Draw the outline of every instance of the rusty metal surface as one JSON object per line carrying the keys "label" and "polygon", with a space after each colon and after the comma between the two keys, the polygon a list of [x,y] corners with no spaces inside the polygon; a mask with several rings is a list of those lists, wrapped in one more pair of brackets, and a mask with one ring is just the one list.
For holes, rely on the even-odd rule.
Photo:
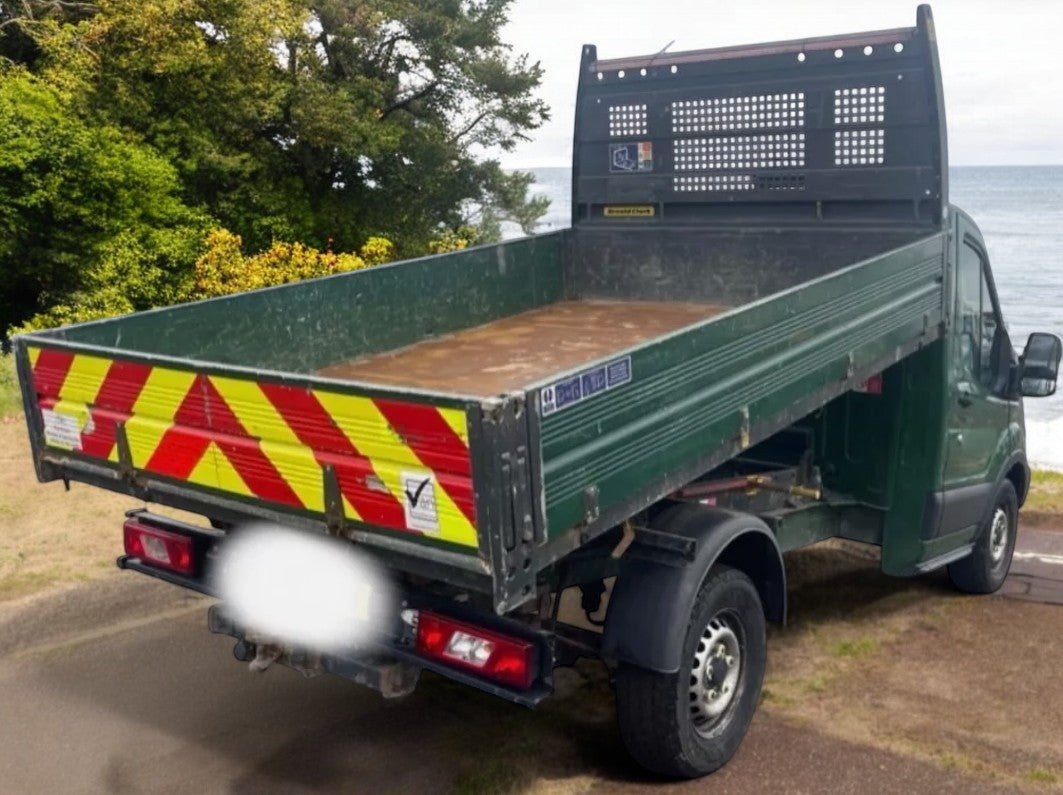
{"label": "rusty metal surface", "polygon": [[560,302],[482,325],[420,342],[392,352],[347,361],[319,370],[318,375],[384,384],[488,396],[524,388],[531,383],[719,314],[730,307],[684,302],[579,300]]}

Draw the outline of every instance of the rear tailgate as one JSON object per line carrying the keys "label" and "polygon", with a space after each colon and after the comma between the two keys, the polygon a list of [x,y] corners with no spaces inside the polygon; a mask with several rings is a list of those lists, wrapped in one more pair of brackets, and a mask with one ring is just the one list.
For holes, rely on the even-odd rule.
{"label": "rear tailgate", "polygon": [[[528,469],[525,463],[503,493],[500,478],[513,479],[512,466],[475,465],[470,448],[478,445],[494,461],[526,460],[526,426],[504,418],[504,401],[487,412],[477,400],[376,389],[322,379],[301,379],[122,353],[30,336],[15,341],[38,474],[43,481],[61,477],[84,481],[221,518],[264,518],[326,527],[399,556],[390,563],[443,580],[465,581],[500,596],[489,575],[503,565],[505,539],[514,537],[512,494],[524,494],[527,516]],[[474,469],[480,471],[480,490],[474,485]],[[477,533],[482,524],[494,532]]]}

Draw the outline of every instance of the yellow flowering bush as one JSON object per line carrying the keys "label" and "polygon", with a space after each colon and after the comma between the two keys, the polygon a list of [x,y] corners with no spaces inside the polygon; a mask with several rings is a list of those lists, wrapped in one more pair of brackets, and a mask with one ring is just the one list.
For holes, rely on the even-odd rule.
{"label": "yellow flowering bush", "polygon": [[206,250],[195,263],[194,278],[194,297],[210,297],[234,293],[354,270],[385,262],[394,257],[394,246],[389,240],[376,237],[370,238],[357,254],[322,251],[298,243],[276,242],[266,251],[250,255],[243,254],[241,237],[224,229],[215,229],[207,235]]}
{"label": "yellow flowering bush", "polygon": [[428,246],[431,254],[440,254],[465,249],[476,242],[474,230],[464,228],[457,231],[446,230],[436,239],[429,241]]}
{"label": "yellow flowering bush", "polygon": [[370,237],[359,251],[359,255],[364,261],[366,265],[376,265],[388,262],[395,259],[395,246],[391,241],[385,238],[377,237]]}

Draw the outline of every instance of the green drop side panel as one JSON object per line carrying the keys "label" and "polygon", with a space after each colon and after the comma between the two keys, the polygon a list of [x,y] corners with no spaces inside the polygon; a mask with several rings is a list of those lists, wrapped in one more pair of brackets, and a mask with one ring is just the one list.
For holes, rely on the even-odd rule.
{"label": "green drop side panel", "polygon": [[336,362],[407,346],[428,337],[482,324],[559,300],[562,294],[562,259],[565,231],[504,243],[354,271],[327,277],[73,326],[39,334],[37,338],[78,343],[101,348],[188,360],[191,366],[204,362],[289,374],[307,374]]}
{"label": "green drop side panel", "polygon": [[546,518],[551,538],[585,522],[589,489],[601,513],[641,495],[643,504],[658,498],[702,471],[826,403],[859,376],[876,372],[940,337],[943,318],[944,241],[941,232],[761,300],[630,351],[631,382],[543,417],[541,430]]}

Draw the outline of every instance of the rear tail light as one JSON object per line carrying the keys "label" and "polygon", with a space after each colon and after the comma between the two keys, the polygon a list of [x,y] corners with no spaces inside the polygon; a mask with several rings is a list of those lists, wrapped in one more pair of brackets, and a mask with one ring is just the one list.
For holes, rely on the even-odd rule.
{"label": "rear tail light", "polygon": [[140,559],[145,563],[189,576],[195,574],[195,565],[193,541],[190,537],[144,525],[134,520],[127,520],[124,525],[124,546],[126,554]]}
{"label": "rear tail light", "polygon": [[881,372],[872,376],[865,382],[861,385],[855,388],[854,391],[872,395],[881,395],[883,392],[883,376]]}
{"label": "rear tail light", "polygon": [[417,649],[421,654],[448,664],[474,672],[484,677],[521,689],[529,688],[534,677],[535,646],[532,642],[509,637],[432,613],[421,611],[417,626]]}

